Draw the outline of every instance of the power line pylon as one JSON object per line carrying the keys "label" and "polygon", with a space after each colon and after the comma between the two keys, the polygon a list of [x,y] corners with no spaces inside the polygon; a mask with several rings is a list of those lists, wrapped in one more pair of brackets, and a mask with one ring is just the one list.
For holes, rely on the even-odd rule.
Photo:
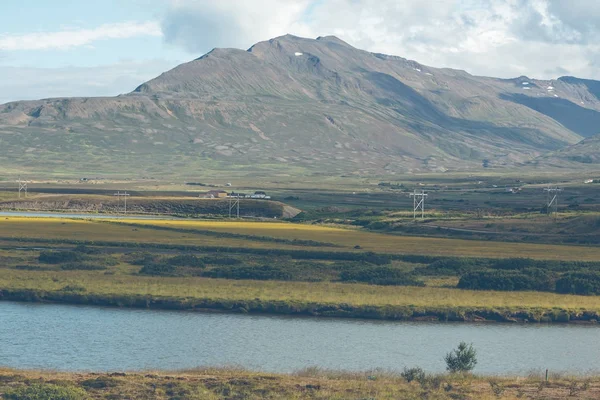
{"label": "power line pylon", "polygon": [[235,209],[236,218],[239,219],[240,217],[240,198],[239,194],[230,193],[229,198],[229,218],[232,218],[232,215]]}
{"label": "power line pylon", "polygon": [[555,186],[549,186],[543,190],[547,192],[546,208],[547,214],[556,218],[558,213],[558,209],[559,193],[563,190]]}
{"label": "power line pylon", "polygon": [[425,204],[425,200],[428,195],[423,190],[419,192],[415,189],[413,193],[410,194],[411,197],[413,197],[413,218],[416,219],[417,217],[417,213],[420,209],[421,213],[421,219],[425,218],[424,217]]}
{"label": "power line pylon", "polygon": [[118,192],[113,195],[116,196],[117,196],[118,202],[117,207],[119,207],[121,197],[123,197],[124,201],[124,213],[126,216],[127,212],[127,197],[130,196],[125,190],[122,194],[119,190]]}
{"label": "power line pylon", "polygon": [[21,198],[21,193],[24,192],[24,196],[26,199],[27,195],[27,183],[29,182],[21,180],[21,179],[19,176],[18,183],[18,197]]}

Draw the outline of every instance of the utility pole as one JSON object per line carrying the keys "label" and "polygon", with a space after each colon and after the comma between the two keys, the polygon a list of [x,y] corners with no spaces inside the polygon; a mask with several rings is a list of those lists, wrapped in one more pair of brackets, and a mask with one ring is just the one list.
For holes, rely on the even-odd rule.
{"label": "utility pole", "polygon": [[239,194],[237,194],[231,193],[229,196],[229,218],[232,218],[233,211],[235,208],[236,218],[239,219],[240,217],[240,198]]}
{"label": "utility pole", "polygon": [[118,202],[118,208],[120,204],[120,198],[123,197],[124,201],[124,213],[126,216],[127,212],[127,197],[130,196],[125,190],[122,194],[119,190],[118,192],[113,195],[116,196],[117,196]]}
{"label": "utility pole", "polygon": [[410,194],[411,197],[413,197],[413,219],[417,219],[417,211],[421,210],[421,219],[425,218],[424,217],[425,204],[425,200],[428,195],[427,195],[423,189],[420,193],[415,189],[413,193]]}
{"label": "utility pole", "polygon": [[22,181],[20,176],[18,179],[18,194],[19,200],[21,197],[21,192],[24,192],[24,196],[26,199],[27,195],[27,181]]}
{"label": "utility pole", "polygon": [[551,216],[554,215],[554,218],[557,218],[558,211],[558,207],[559,193],[563,190],[555,186],[549,186],[543,190],[547,192],[546,208],[547,214]]}

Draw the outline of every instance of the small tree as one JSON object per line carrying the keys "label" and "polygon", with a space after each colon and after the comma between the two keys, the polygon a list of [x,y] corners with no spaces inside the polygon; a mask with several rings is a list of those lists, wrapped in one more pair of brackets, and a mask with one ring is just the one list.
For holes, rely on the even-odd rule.
{"label": "small tree", "polygon": [[476,357],[477,353],[471,344],[467,345],[465,342],[461,342],[458,346],[458,348],[449,353],[445,356],[446,368],[449,372],[453,373],[462,372],[467,372],[472,371],[475,367],[477,363]]}

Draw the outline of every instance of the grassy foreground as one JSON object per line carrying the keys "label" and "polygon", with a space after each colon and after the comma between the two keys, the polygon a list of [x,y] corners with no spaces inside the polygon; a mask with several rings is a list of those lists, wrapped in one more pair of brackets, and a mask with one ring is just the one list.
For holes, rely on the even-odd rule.
{"label": "grassy foreground", "polygon": [[291,375],[263,373],[232,369],[202,369],[172,373],[157,372],[135,373],[62,373],[0,369],[0,398],[11,399],[66,399],[73,400],[96,399],[163,399],[167,400],[266,399],[481,399],[590,399],[600,397],[600,378],[575,378],[552,376],[548,382],[535,375],[525,378],[506,378],[451,375],[430,375],[421,380],[408,382],[399,375],[378,370],[361,373],[350,373],[326,371],[311,368]]}

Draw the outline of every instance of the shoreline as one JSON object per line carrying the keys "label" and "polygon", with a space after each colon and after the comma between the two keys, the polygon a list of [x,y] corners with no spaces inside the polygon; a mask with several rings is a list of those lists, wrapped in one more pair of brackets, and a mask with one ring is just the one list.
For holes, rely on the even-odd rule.
{"label": "shoreline", "polygon": [[179,311],[235,313],[240,314],[273,315],[297,317],[340,318],[355,319],[414,322],[491,323],[537,323],[597,325],[600,320],[600,312],[589,310],[545,309],[517,309],[453,307],[418,307],[414,306],[334,304],[310,302],[263,300],[257,298],[250,300],[236,300],[212,298],[192,298],[143,295],[129,295],[82,293],[74,291],[47,291],[31,289],[8,289],[0,288],[0,301],[9,301],[31,303],[64,304],[124,308]]}

